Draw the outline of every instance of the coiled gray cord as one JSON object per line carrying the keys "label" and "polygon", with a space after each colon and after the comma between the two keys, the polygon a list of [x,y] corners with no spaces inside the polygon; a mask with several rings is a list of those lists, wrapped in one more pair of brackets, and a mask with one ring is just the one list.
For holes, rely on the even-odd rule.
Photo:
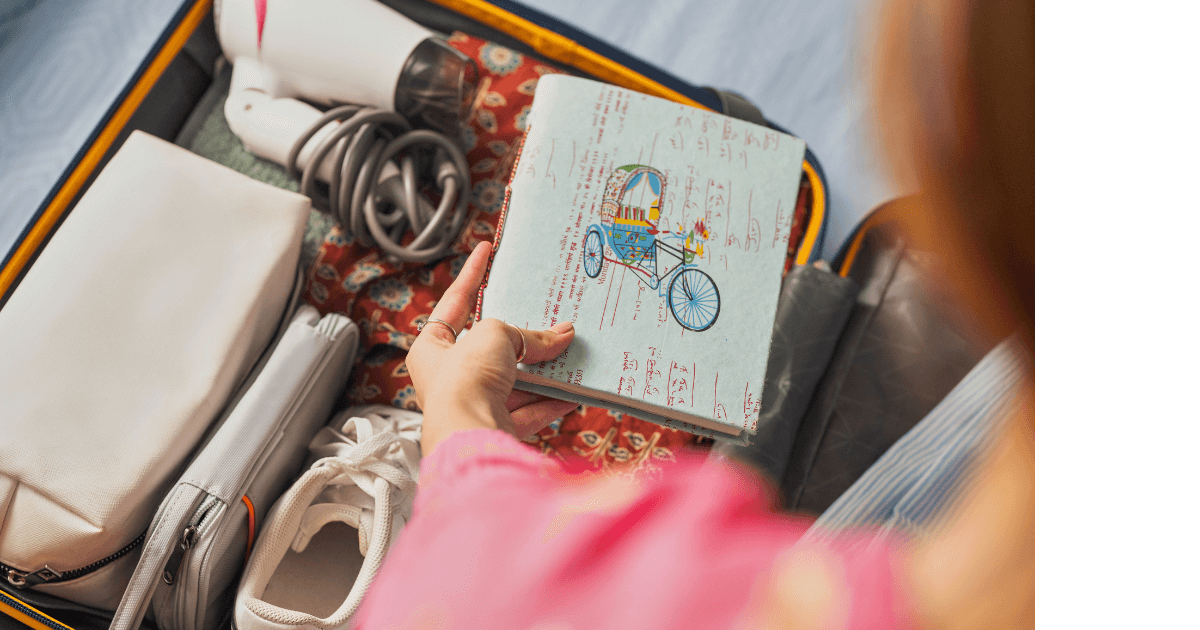
{"label": "coiled gray cord", "polygon": [[[333,108],[310,126],[296,141],[289,152],[286,166],[291,176],[300,178],[300,192],[312,199],[316,208],[331,215],[357,239],[378,247],[392,262],[431,262],[450,254],[468,218],[469,170],[463,151],[454,140],[438,132],[425,129],[415,130],[405,117],[395,112],[376,108],[347,105]],[[442,195],[436,209],[419,191],[418,161],[426,163]],[[302,172],[297,167],[297,157],[317,132],[332,121],[340,121],[340,125],[316,147]],[[318,167],[327,158],[334,160],[328,197],[320,197],[315,185]],[[399,165],[400,174],[379,182],[380,172],[390,159]],[[400,243],[409,229],[417,236],[405,246]],[[420,147],[433,148],[422,155],[414,150]]]}

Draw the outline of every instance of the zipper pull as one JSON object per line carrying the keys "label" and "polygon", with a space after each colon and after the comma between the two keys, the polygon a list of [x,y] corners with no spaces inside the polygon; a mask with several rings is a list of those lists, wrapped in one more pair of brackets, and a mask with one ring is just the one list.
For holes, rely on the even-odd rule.
{"label": "zipper pull", "polygon": [[6,574],[6,578],[11,585],[17,588],[24,588],[28,585],[27,580],[28,573],[16,570],[17,569],[9,569]]}
{"label": "zipper pull", "polygon": [[26,588],[49,582],[59,581],[63,575],[46,565],[43,569],[32,572],[24,572],[14,569],[9,569],[6,576],[7,581],[13,586],[20,589]]}
{"label": "zipper pull", "polygon": [[197,527],[193,525],[189,525],[183,531],[176,547],[169,558],[163,573],[163,580],[166,585],[173,585],[177,577],[177,573],[187,551],[193,546],[196,541],[198,531]]}

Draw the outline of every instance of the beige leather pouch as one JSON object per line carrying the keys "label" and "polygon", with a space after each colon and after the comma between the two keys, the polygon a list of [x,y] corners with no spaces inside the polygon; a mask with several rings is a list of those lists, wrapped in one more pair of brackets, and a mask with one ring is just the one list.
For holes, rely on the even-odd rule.
{"label": "beige leather pouch", "polygon": [[14,586],[37,589],[89,606],[115,610],[138,557],[141,541],[155,513],[212,424],[263,353],[279,327],[294,282],[300,242],[310,207],[308,198],[261,183],[151,136],[136,131],[107,165],[69,215],[0,312],[0,577]]}

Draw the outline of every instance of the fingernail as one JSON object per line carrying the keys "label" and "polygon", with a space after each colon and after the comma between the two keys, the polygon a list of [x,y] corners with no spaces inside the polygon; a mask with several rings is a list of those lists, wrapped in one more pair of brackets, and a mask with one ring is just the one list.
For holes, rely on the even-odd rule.
{"label": "fingernail", "polygon": [[556,324],[549,329],[559,335],[565,334],[573,330],[573,324],[568,321],[564,321]]}

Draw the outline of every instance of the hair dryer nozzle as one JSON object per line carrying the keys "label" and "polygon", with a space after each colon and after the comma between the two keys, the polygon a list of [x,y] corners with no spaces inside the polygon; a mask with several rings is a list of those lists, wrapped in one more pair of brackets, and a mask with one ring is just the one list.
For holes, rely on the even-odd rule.
{"label": "hair dryer nozzle", "polygon": [[419,43],[408,58],[400,74],[395,91],[395,110],[413,122],[422,121],[424,125],[441,131],[455,138],[461,137],[461,129],[470,119],[479,77],[479,72],[474,60],[437,38],[431,37]]}

